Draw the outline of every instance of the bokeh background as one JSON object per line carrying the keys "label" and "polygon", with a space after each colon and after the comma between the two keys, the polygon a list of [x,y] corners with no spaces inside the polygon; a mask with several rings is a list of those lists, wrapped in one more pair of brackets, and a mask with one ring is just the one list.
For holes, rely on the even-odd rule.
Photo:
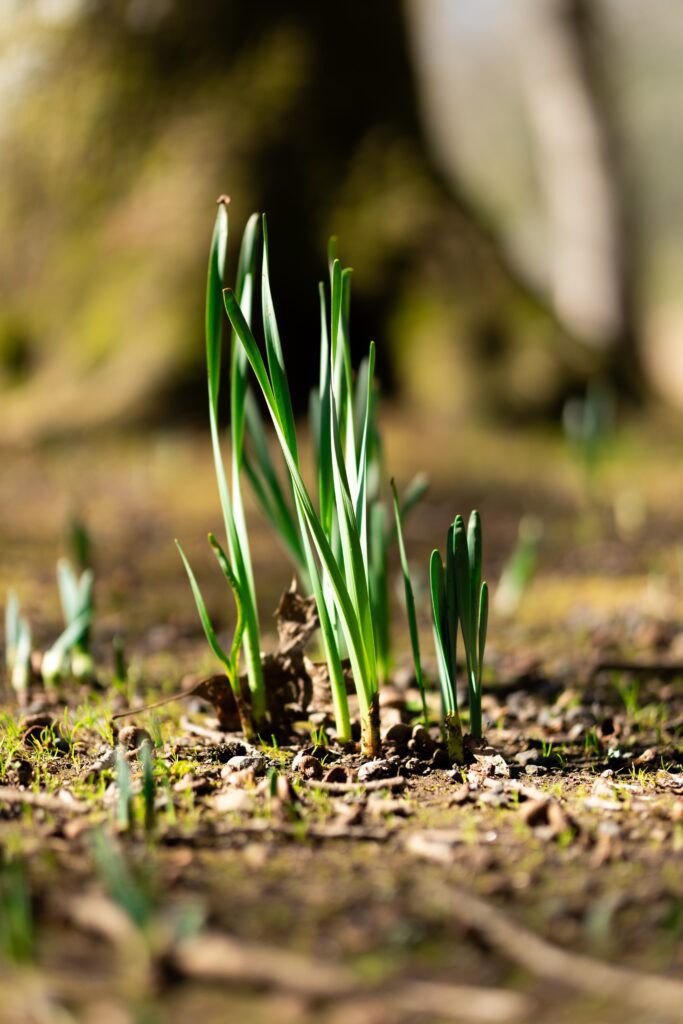
{"label": "bokeh background", "polygon": [[[419,552],[432,546],[454,511],[476,502],[489,512],[490,559],[495,576],[514,546],[520,517],[532,512],[559,530],[554,569],[649,574],[678,549],[680,488],[675,472],[683,391],[683,292],[678,286],[683,259],[680,98],[683,81],[683,8],[678,0],[384,0],[333,5],[308,0],[2,0],[0,23],[0,415],[3,581],[22,580],[30,596],[33,564],[47,582],[72,510],[88,521],[110,584],[109,609],[125,606],[133,623],[153,580],[157,616],[174,614],[171,581],[185,585],[170,542],[175,532],[200,539],[218,521],[207,442],[202,312],[207,248],[218,194],[231,194],[231,266],[246,217],[255,209],[268,212],[275,299],[298,408],[304,411],[317,364],[317,281],[324,275],[327,238],[336,233],[344,262],[354,267],[353,342],[358,354],[377,340],[391,471],[403,479],[423,464],[434,480],[433,498],[410,531]],[[562,427],[597,385],[624,440],[595,475]],[[575,533],[576,518],[595,498],[606,507],[598,552]],[[256,556],[266,578],[278,558],[265,545]]]}
{"label": "bokeh background", "polygon": [[[683,402],[678,278],[683,244],[678,99],[683,83],[683,8],[674,0],[417,0],[346,4],[334,9],[310,0],[200,0],[2,0],[0,35],[0,425],[5,441],[41,438],[94,426],[187,420],[201,413],[203,396],[201,326],[202,278],[215,197],[230,193],[235,238],[252,208],[270,215],[275,282],[288,351],[306,352],[316,337],[316,281],[323,272],[326,239],[337,233],[345,261],[355,267],[355,341],[379,340],[384,385],[401,399],[444,413],[543,418],[598,368],[621,388]],[[301,360],[299,391],[305,397],[315,361]]]}

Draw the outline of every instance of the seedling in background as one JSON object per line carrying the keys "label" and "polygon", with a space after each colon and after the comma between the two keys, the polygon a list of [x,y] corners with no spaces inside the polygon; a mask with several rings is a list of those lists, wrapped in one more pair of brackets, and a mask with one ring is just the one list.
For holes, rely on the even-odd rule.
{"label": "seedling in background", "polygon": [[493,601],[497,614],[507,617],[513,615],[517,610],[525,593],[528,589],[536,571],[540,545],[543,534],[543,525],[540,519],[533,516],[524,516],[519,523],[517,542],[503,568]]}
{"label": "seedling in background", "polygon": [[118,828],[125,832],[130,830],[132,822],[132,803],[133,795],[130,768],[125,753],[122,748],[118,747],[116,753],[116,782],[118,795],[117,799],[116,818]]}
{"label": "seedling in background", "polygon": [[7,673],[12,687],[17,695],[18,702],[23,705],[27,702],[31,675],[32,636],[30,626],[27,619],[21,615],[20,603],[15,592],[9,591],[5,612],[5,660]]}
{"label": "seedling in background", "polygon": [[140,756],[142,767],[142,792],[144,815],[144,825],[145,831],[148,835],[153,832],[156,818],[155,807],[156,785],[154,775],[154,757],[152,747],[148,740],[141,745]]}
{"label": "seedling in background", "polygon": [[67,559],[60,559],[57,565],[57,580],[60,599],[65,625],[64,631],[51,647],[44,653],[41,666],[41,673],[46,683],[51,683],[70,674],[77,679],[90,679],[94,674],[94,664],[90,649],[90,630],[94,609],[93,599],[94,577],[92,569],[86,569],[78,578]]}

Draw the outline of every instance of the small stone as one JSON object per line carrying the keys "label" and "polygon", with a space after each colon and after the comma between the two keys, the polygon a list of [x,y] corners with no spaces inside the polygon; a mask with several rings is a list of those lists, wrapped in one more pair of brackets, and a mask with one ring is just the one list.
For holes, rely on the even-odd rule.
{"label": "small stone", "polygon": [[299,754],[294,759],[292,765],[292,769],[300,773],[305,779],[314,780],[320,780],[323,775],[323,767],[318,758],[311,755],[305,755]]}
{"label": "small stone", "polygon": [[548,800],[543,798],[529,800],[522,804],[520,814],[523,821],[532,828],[541,825],[548,824]]}
{"label": "small stone", "polygon": [[265,759],[261,755],[255,754],[253,755],[239,755],[232,757],[227,761],[226,768],[233,772],[242,772],[250,769],[255,775],[261,774],[265,771],[266,763]]}
{"label": "small stone", "polygon": [[465,803],[469,800],[470,792],[468,784],[462,781],[456,788],[449,800],[449,805],[460,805]]}
{"label": "small stone", "polygon": [[358,768],[358,781],[365,782],[388,778],[394,776],[395,772],[386,760],[378,758],[364,763]]}
{"label": "small stone", "polygon": [[437,748],[434,752],[430,761],[430,766],[434,769],[441,770],[450,769],[450,759],[447,752],[444,748]]}
{"label": "small stone", "polygon": [[436,748],[436,745],[429,734],[426,728],[422,725],[418,725],[413,728],[411,740],[407,746],[419,757],[426,760],[431,758]]}
{"label": "small stone", "polygon": [[385,742],[393,745],[400,749],[406,748],[412,735],[412,730],[409,725],[402,723],[397,723],[390,726],[385,732],[383,737]]}
{"label": "small stone", "polygon": [[219,813],[242,812],[249,812],[253,806],[253,800],[251,796],[242,789],[232,788],[215,795],[212,801],[212,805],[214,810]]}
{"label": "small stone", "polygon": [[517,753],[514,757],[514,761],[518,764],[524,767],[534,763],[538,760],[539,752],[533,748],[528,748]]}
{"label": "small stone", "polygon": [[326,783],[346,783],[348,780],[348,776],[346,771],[341,765],[335,765],[328,770],[323,776],[322,781]]}

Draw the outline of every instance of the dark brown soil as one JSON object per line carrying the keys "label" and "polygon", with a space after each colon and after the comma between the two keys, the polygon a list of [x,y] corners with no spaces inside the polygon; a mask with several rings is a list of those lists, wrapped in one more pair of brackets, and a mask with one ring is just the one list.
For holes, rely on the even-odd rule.
{"label": "dark brown soil", "polygon": [[[97,547],[99,590],[98,661],[110,665],[109,638],[125,627],[131,669],[127,685],[116,689],[105,666],[98,686],[63,685],[57,694],[34,693],[34,707],[20,713],[7,693],[1,733],[0,846],[5,863],[21,864],[33,931],[22,950],[11,949],[13,893],[23,884],[5,865],[0,878],[0,1021],[108,1022],[267,1021],[364,1024],[485,1020],[572,1024],[653,1024],[683,1020],[683,641],[676,566],[662,555],[678,538],[671,503],[650,490],[648,540],[618,536],[607,499],[589,526],[571,484],[554,489],[528,469],[499,485],[485,515],[488,575],[494,580],[517,529],[511,508],[543,514],[547,540],[540,571],[513,621],[492,620],[485,705],[486,741],[470,745],[466,766],[446,766],[437,729],[413,732],[415,697],[404,658],[383,698],[383,763],[366,766],[357,752],[323,742],[324,715],[294,725],[292,736],[252,746],[218,728],[211,707],[195,697],[113,722],[114,713],[177,691],[184,675],[216,671],[205,651],[172,544],[173,533],[197,537],[216,524],[208,460],[194,462],[195,448],[176,440],[151,469],[136,446],[111,448],[106,464],[82,453],[82,470],[92,469],[85,508]],[[62,486],[60,452],[34,455],[14,467],[17,492],[7,496],[3,576],[20,586],[41,640],[53,635],[57,620],[51,573],[59,542],[45,530],[51,500]],[[419,560],[454,510],[447,479],[434,465],[435,490],[410,538]],[[263,607],[272,606],[287,577],[286,564],[256,527],[256,561],[264,576]],[[498,462],[476,469],[462,456],[467,492],[458,509],[493,491]],[[112,768],[115,732],[130,766],[133,794],[126,824]],[[148,736],[155,746],[154,812],[145,814],[140,753]],[[620,455],[629,480],[643,469],[636,452]],[[181,467],[196,474],[192,493],[173,482]],[[218,578],[210,599],[216,611],[229,603]],[[605,493],[618,493],[623,477],[615,467]],[[196,548],[197,562],[208,582],[211,563]],[[580,521],[591,539],[576,541]],[[426,617],[422,647],[431,652]],[[573,481],[570,464],[556,478]],[[600,975],[606,964],[623,973]]]}

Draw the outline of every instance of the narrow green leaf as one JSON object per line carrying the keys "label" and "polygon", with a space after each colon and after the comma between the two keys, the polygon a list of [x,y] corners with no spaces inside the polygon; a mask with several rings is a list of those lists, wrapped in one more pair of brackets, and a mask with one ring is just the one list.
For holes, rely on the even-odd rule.
{"label": "narrow green leaf", "polygon": [[68,560],[64,558],[60,558],[57,563],[57,584],[64,621],[67,626],[78,614],[82,606],[80,598],[79,583],[75,574]]}
{"label": "narrow green leaf", "polygon": [[280,423],[286,437],[289,448],[294,454],[297,450],[295,424],[289,388],[269,280],[269,250],[266,218],[264,214],[262,219],[263,239],[262,282],[262,306],[266,353],[272,391],[278,408]]}
{"label": "narrow green leaf", "polygon": [[478,684],[480,689],[483,671],[483,667],[488,625],[489,601],[489,594],[488,585],[485,580],[481,585],[479,608],[478,653]]}
{"label": "narrow green leaf", "polygon": [[230,673],[232,667],[230,659],[220,644],[210,619],[201,591],[189,562],[178,540],[175,541],[180,554],[188,576],[201,622],[207,641],[213,652]]}
{"label": "narrow green leaf", "polygon": [[361,542],[361,546],[367,575],[368,571],[368,539],[367,504],[368,452],[370,420],[375,361],[375,343],[371,342],[369,351],[366,381],[365,409],[362,427],[361,443],[356,480],[355,509],[355,515]]}
{"label": "narrow green leaf", "polygon": [[223,315],[221,296],[223,284],[228,236],[228,218],[225,203],[220,203],[217,212],[211,244],[208,270],[205,319],[207,368],[210,400],[213,409],[217,409],[221,359],[221,342]]}
{"label": "narrow green leaf", "polygon": [[445,596],[444,566],[439,552],[436,548],[432,553],[430,559],[430,587],[433,627],[441,687],[442,702],[445,713],[452,714],[456,709],[455,680],[451,674],[448,656],[448,637],[444,636]]}
{"label": "narrow green leaf", "polygon": [[245,624],[241,587],[231,568],[228,558],[220,544],[213,534],[209,532],[208,539],[221,569],[232,590],[235,602],[237,617],[230,654],[232,682],[236,682],[240,646],[242,641]]}
{"label": "narrow green leaf", "polygon": [[449,669],[451,678],[455,681],[456,675],[457,652],[458,616],[458,601],[455,562],[455,523],[453,523],[447,532],[445,579],[445,599],[446,605],[445,616],[444,637],[447,641],[448,659]]}
{"label": "narrow green leaf", "polygon": [[55,659],[59,656],[64,656],[73,648],[80,638],[84,630],[90,625],[92,618],[90,610],[84,610],[77,615],[62,632],[52,645],[50,649],[51,654]]}
{"label": "narrow green leaf", "polygon": [[454,559],[454,568],[457,597],[458,612],[460,619],[468,667],[471,661],[472,649],[472,619],[469,558],[464,525],[462,517],[458,515],[455,519],[453,537]]}
{"label": "narrow green leaf", "polygon": [[422,702],[424,723],[428,724],[428,715],[424,680],[422,670],[417,620],[414,596],[409,566],[405,546],[399,501],[394,479],[390,481],[392,492],[394,513],[400,560],[404,583],[405,599],[415,676]]}
{"label": "narrow green leaf", "polygon": [[471,512],[468,524],[467,541],[470,578],[470,601],[472,625],[478,621],[478,608],[480,593],[482,562],[483,551],[481,522],[478,512],[475,510]]}

